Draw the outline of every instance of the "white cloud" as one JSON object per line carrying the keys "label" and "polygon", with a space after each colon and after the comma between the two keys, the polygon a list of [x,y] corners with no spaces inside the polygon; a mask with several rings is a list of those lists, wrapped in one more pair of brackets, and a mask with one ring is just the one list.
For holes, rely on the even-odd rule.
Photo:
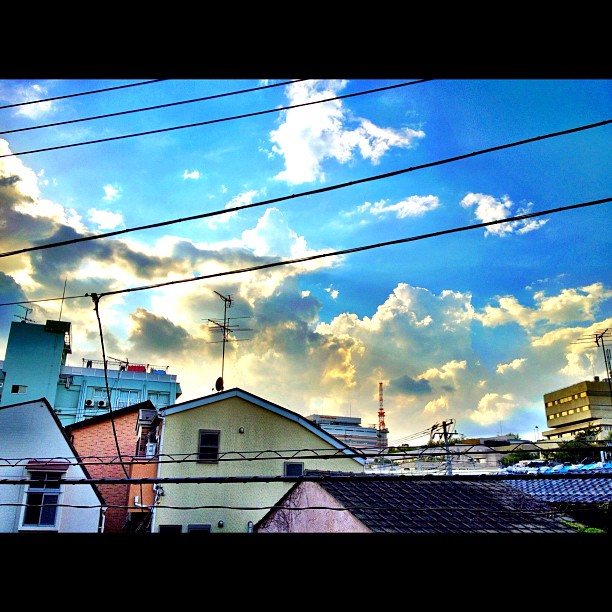
{"label": "white cloud", "polygon": [[100,230],[112,230],[122,224],[123,220],[123,216],[119,213],[106,210],[101,210],[92,208],[87,211],[91,222],[97,225]]}
{"label": "white cloud", "polygon": [[[258,190],[251,190],[239,194],[230,200],[225,206],[226,209],[246,206],[252,203],[259,194]],[[237,216],[239,214],[239,210],[233,210],[233,211],[212,217],[206,221],[207,225],[212,229],[217,229],[220,225],[229,223],[230,219]]]}
{"label": "white cloud", "polygon": [[604,301],[612,297],[612,290],[606,289],[601,282],[574,289],[563,289],[559,294],[552,296],[547,296],[541,291],[534,293],[535,308],[531,308],[521,305],[516,297],[510,296],[498,298],[498,306],[486,306],[481,314],[476,314],[475,318],[485,326],[491,327],[514,322],[525,328],[532,328],[539,323],[553,323],[558,325],[580,320],[587,320],[592,319],[600,306]]}
{"label": "white cloud", "polygon": [[[465,208],[475,207],[475,216],[479,222],[488,223],[529,213],[533,205],[529,203],[512,214],[513,203],[507,195],[498,200],[492,196],[479,193],[468,193],[461,201],[461,206]],[[538,229],[547,223],[547,219],[532,220],[525,219],[491,225],[485,228],[485,235],[493,235],[502,237],[513,233],[524,234]]]}
{"label": "white cloud", "polygon": [[372,204],[368,202],[359,207],[359,212],[368,212],[373,215],[380,216],[384,216],[388,214],[392,214],[401,219],[401,218],[421,216],[439,207],[440,203],[438,197],[431,195],[426,196],[410,196],[399,202],[394,204],[387,204],[387,200],[382,200]]}
{"label": "white cloud", "polygon": [[188,180],[196,180],[200,178],[200,172],[197,170],[191,171],[185,170],[183,174],[183,179]]}
{"label": "white cloud", "polygon": [[517,407],[517,403],[513,395],[509,393],[505,394],[491,393],[486,393],[479,401],[476,409],[468,413],[470,419],[476,423],[483,426],[494,424],[507,419]]}
{"label": "white cloud", "polygon": [[517,358],[508,363],[502,363],[498,364],[496,368],[496,372],[500,374],[504,374],[505,372],[515,370],[519,370],[523,369],[523,367],[527,360],[524,358]]}
{"label": "white cloud", "polygon": [[[322,164],[328,158],[343,164],[349,162],[358,151],[362,158],[376,164],[384,154],[394,147],[411,148],[416,140],[426,136],[423,131],[406,128],[399,129],[381,128],[366,119],[355,119],[349,118],[341,100],[336,99],[283,112],[284,123],[270,133],[270,139],[273,144],[272,152],[283,157],[286,168],[274,177],[292,184],[326,180]],[[331,80],[327,81],[305,81],[293,84],[287,88],[287,95],[291,106],[335,97],[346,85],[346,81]]]}
{"label": "white cloud", "polygon": [[109,201],[113,201],[119,199],[121,196],[121,188],[115,185],[107,184],[103,188],[105,195],[103,199]]}

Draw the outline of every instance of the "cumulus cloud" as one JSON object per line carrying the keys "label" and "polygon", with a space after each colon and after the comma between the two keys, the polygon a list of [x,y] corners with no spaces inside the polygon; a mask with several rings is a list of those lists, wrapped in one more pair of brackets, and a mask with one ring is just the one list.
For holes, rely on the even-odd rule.
{"label": "cumulus cloud", "polygon": [[200,177],[200,171],[196,170],[191,171],[185,170],[183,174],[183,179],[188,180],[198,180]]}
{"label": "cumulus cloud", "polygon": [[116,228],[122,224],[123,220],[123,216],[119,213],[106,210],[101,210],[94,208],[88,210],[89,219],[93,224],[97,225],[100,230],[111,230]]}
{"label": "cumulus cloud", "polygon": [[540,323],[555,324],[566,324],[582,320],[588,320],[593,318],[604,301],[612,297],[612,290],[606,288],[601,282],[578,288],[563,289],[556,295],[548,296],[542,291],[536,292],[533,297],[535,307],[523,306],[514,296],[506,296],[498,298],[498,306],[487,305],[480,314],[476,314],[475,318],[488,327],[494,327],[512,322],[529,329]]}
{"label": "cumulus cloud", "polygon": [[496,372],[500,374],[504,374],[505,372],[512,371],[521,370],[526,362],[527,360],[524,358],[517,358],[508,363],[502,363],[498,364],[496,368]]}
{"label": "cumulus cloud", "polygon": [[[417,140],[425,136],[424,131],[407,128],[393,129],[376,126],[369,120],[349,117],[340,99],[325,102],[283,112],[283,121],[277,130],[271,131],[272,153],[284,157],[285,169],[274,178],[294,184],[326,180],[323,166],[324,160],[331,159],[343,164],[347,163],[358,153],[364,159],[376,164],[393,147],[411,148]],[[334,97],[346,87],[347,82],[342,80],[317,81],[311,80],[292,84],[286,90],[290,106]]]}
{"label": "cumulus cloud", "polygon": [[[493,196],[480,193],[468,193],[461,201],[461,206],[465,208],[474,207],[474,213],[477,220],[482,223],[487,223],[530,213],[533,207],[532,202],[518,208],[514,214],[512,210],[514,205],[507,194],[498,199]],[[503,223],[494,224],[485,228],[484,234],[502,237],[516,233],[520,235],[539,229],[548,222],[548,219],[525,219]]]}

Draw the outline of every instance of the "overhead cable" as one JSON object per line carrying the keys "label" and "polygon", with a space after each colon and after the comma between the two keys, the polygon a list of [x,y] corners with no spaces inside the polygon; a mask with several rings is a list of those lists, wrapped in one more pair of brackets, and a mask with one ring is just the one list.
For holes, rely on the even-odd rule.
{"label": "overhead cable", "polygon": [[0,257],[5,257],[27,252],[51,248],[114,236],[141,230],[155,228],[229,213],[284,201],[291,199],[323,193],[372,181],[384,179],[414,171],[449,163],[495,151],[514,147],[550,138],[604,126],[612,122],[612,119],[596,123],[534,137],[465,154],[369,177],[285,196],[227,208],[221,210],[145,225],[110,232],[28,247],[0,253]]}

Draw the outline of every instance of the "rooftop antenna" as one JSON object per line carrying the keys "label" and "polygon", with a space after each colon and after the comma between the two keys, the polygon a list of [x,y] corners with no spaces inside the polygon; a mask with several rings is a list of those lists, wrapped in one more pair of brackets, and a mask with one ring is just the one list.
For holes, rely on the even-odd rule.
{"label": "rooftop antenna", "polygon": [[20,319],[24,322],[35,322],[34,320],[28,317],[28,316],[33,310],[33,308],[27,308],[27,307],[20,304],[17,305],[19,306],[25,310],[25,314],[23,315],[13,315],[16,317]]}
{"label": "rooftop antenna", "polygon": [[65,279],[62,297],[61,302],[60,311],[58,320],[61,321],[61,319],[63,307],[65,296],[65,294],[67,279]]}
{"label": "rooftop antenna", "polygon": [[610,354],[610,348],[606,349],[604,339],[612,339],[612,330],[609,328],[603,329],[595,330],[593,334],[585,336],[572,343],[572,344],[583,343],[590,343],[594,341],[597,346],[601,346],[603,355],[606,372],[606,377],[609,385],[611,397],[612,395],[612,366]]}
{"label": "rooftop antenna", "polygon": [[[221,342],[223,343],[222,354],[222,363],[221,376],[216,380],[215,389],[219,392],[224,390],[224,373],[225,345],[230,339],[230,334],[235,332],[239,327],[240,325],[230,326],[230,319],[227,315],[228,310],[232,304],[232,299],[231,295],[225,296],[215,290],[214,293],[218,295],[224,302],[224,312],[223,323],[217,320],[207,319],[213,326],[212,330],[217,331],[222,333],[222,337]],[[245,317],[234,317],[234,319],[239,318],[247,318]],[[241,330],[242,331],[250,331],[246,329]]]}

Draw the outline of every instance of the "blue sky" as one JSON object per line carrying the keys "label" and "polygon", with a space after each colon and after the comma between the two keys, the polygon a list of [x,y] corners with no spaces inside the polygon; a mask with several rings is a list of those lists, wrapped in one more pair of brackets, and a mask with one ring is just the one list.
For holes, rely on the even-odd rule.
{"label": "blue sky", "polygon": [[[101,359],[101,340],[93,301],[84,294],[97,293],[106,356],[164,366],[179,376],[185,401],[212,393],[222,369],[222,345],[212,320],[223,320],[225,296],[231,296],[229,337],[223,367],[225,388],[239,387],[301,414],[337,414],[361,417],[363,425],[378,423],[379,382],[383,382],[383,403],[390,441],[426,442],[417,435],[446,420],[467,438],[513,433],[529,438],[546,429],[543,394],[606,373],[602,351],[593,343],[577,341],[612,326],[612,281],[609,270],[610,202],[445,234],[449,230],[609,198],[612,185],[611,125],[574,130],[612,119],[612,81],[557,79],[426,80],[412,79],[283,80],[229,79],[172,79],[156,82],[122,79],[0,80],[0,253],[6,253],[39,245],[192,217],[197,219],[0,257],[0,304],[31,300],[29,317],[39,323],[60,317],[73,323],[73,352],[67,364],[80,366],[85,358]],[[0,359],[4,354],[10,323],[26,312],[20,305],[0,305]],[[341,255],[314,256],[389,242],[402,242]],[[245,269],[296,258],[301,262],[236,273]],[[132,84],[136,86],[77,96],[73,94]],[[575,131],[550,138],[536,138],[569,130]],[[78,121],[117,112],[117,116]]]}

